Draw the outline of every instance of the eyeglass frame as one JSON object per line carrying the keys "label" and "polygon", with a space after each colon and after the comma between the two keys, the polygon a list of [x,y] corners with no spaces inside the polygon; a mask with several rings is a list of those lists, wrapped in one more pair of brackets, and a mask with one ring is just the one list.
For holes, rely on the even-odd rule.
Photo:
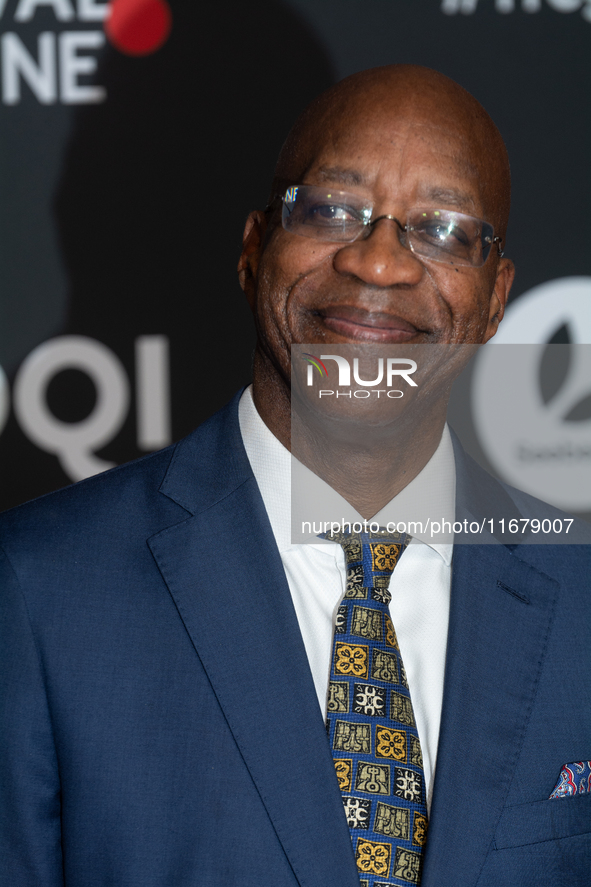
{"label": "eyeglass frame", "polygon": [[[348,241],[342,240],[331,241],[327,240],[323,242],[336,243],[353,243],[357,241],[364,228],[369,229],[369,233],[364,235],[363,239],[367,239],[370,235],[375,224],[379,221],[385,219],[395,221],[401,232],[406,232],[413,229],[408,227],[408,225],[403,225],[397,217],[391,214],[383,214],[373,219],[367,220],[361,220],[363,227],[357,235],[353,239]],[[494,235],[494,226],[485,220],[470,216],[469,217],[489,226],[492,230],[493,235],[490,239],[490,248],[496,245],[498,258],[504,258],[504,251],[502,248],[503,238],[498,235]],[[288,185],[284,194],[277,192],[264,209],[265,213],[273,211],[275,202],[279,199],[285,205],[286,194],[291,188],[310,187],[305,185]],[[415,255],[437,262],[444,263],[443,260],[438,260],[428,256],[423,256],[415,251],[409,241],[409,245],[401,244],[404,248],[406,248]],[[488,259],[488,255],[484,262],[480,265],[468,265],[465,267],[483,267]],[[282,227],[286,230],[284,219],[282,214]],[[444,210],[449,211],[454,212],[454,210]],[[460,213],[462,216],[467,214]],[[309,239],[317,239],[312,237]]]}

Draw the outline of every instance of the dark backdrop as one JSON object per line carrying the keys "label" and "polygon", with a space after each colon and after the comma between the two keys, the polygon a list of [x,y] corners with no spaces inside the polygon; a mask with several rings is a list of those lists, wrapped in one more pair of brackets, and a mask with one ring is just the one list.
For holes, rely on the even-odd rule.
{"label": "dark backdrop", "polygon": [[[250,209],[265,206],[274,159],[294,117],[318,91],[356,70],[397,61],[421,63],[453,76],[487,107],[507,140],[515,185],[507,251],[519,267],[513,299],[544,282],[589,275],[590,184],[591,0],[227,0],[213,4],[171,0],[172,30],[169,39],[156,51],[138,58],[113,48],[103,34],[104,3],[98,0],[64,0],[72,8],[69,19],[59,20],[63,5],[29,6],[30,19],[23,20],[24,0],[7,0],[1,19],[2,103],[0,106],[0,509],[75,480],[56,447],[29,429],[18,403],[19,373],[47,341],[64,336],[84,336],[109,348],[114,361],[120,361],[130,389],[129,406],[109,439],[101,443],[95,454],[110,464],[132,459],[151,447],[139,433],[136,340],[141,336],[167,337],[170,376],[159,366],[165,399],[159,442],[180,438],[249,381],[254,331],[235,271],[244,219]],[[47,376],[40,398],[56,421],[74,428],[97,409],[100,394],[86,372],[68,366]],[[91,34],[89,47],[82,38],[76,56],[96,65],[94,71],[71,73],[64,61],[67,34]],[[22,72],[24,53],[38,69],[38,82]],[[558,342],[577,337],[567,324],[557,324]],[[55,60],[41,55],[41,38],[55,45]],[[64,87],[69,72],[79,90]]]}

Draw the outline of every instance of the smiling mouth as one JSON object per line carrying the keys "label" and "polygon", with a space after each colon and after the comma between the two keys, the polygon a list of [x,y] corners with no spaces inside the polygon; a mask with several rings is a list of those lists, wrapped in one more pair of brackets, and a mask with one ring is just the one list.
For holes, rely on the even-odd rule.
{"label": "smiling mouth", "polygon": [[315,314],[320,317],[325,327],[348,341],[355,341],[376,342],[386,344],[404,343],[410,341],[423,331],[401,317],[379,312],[371,312],[349,306],[335,306],[315,311]]}

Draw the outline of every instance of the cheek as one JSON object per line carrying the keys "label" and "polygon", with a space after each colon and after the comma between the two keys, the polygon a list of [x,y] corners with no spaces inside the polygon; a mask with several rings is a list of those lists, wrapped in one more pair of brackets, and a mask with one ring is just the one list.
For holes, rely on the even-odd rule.
{"label": "cheek", "polygon": [[452,307],[454,313],[464,316],[472,315],[475,317],[479,317],[484,309],[486,301],[486,292],[485,288],[468,281],[465,286],[455,288],[450,291],[449,302]]}
{"label": "cheek", "polygon": [[289,303],[302,289],[314,288],[316,277],[321,275],[324,268],[331,268],[335,249],[334,244],[324,244],[314,240],[293,235],[275,236],[265,250],[259,266],[257,291],[259,304],[259,311],[270,312],[277,317],[287,316]]}
{"label": "cheek", "polygon": [[461,268],[452,272],[443,280],[439,280],[439,291],[448,309],[453,329],[452,335],[454,340],[479,341],[487,328],[490,298],[490,284],[487,278],[481,274],[476,277],[473,270],[465,271]]}
{"label": "cheek", "polygon": [[315,269],[323,258],[318,256],[315,242],[293,236],[284,237],[282,231],[272,237],[267,245],[259,263],[256,288],[255,317],[259,342],[266,345],[277,357],[282,354],[282,362],[289,359],[289,347],[293,341],[299,338],[298,331],[299,323],[294,314],[293,307],[302,291],[306,287],[308,275],[312,275]]}
{"label": "cheek", "polygon": [[279,270],[284,277],[295,280],[306,274],[313,272],[318,266],[323,264],[329,256],[334,254],[339,245],[334,243],[320,241],[290,233],[278,227],[273,234],[264,251],[263,256],[275,270]]}

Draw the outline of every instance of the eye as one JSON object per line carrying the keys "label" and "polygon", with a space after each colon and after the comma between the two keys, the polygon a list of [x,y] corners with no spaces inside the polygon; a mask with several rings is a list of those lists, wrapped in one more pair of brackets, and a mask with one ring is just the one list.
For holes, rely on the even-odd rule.
{"label": "eye", "polygon": [[450,243],[456,243],[468,247],[470,244],[470,238],[467,234],[461,227],[450,222],[446,222],[435,219],[427,219],[414,226],[414,229],[423,236],[435,242],[452,244]]}
{"label": "eye", "polygon": [[341,204],[322,202],[318,201],[310,204],[307,208],[307,213],[308,221],[317,224],[332,224],[357,223],[363,219],[358,211],[352,207],[345,204]]}
{"label": "eye", "polygon": [[287,230],[305,237],[334,242],[351,242],[357,238],[365,226],[371,221],[372,205],[360,195],[311,185],[303,185],[286,192],[282,214],[282,226]]}

